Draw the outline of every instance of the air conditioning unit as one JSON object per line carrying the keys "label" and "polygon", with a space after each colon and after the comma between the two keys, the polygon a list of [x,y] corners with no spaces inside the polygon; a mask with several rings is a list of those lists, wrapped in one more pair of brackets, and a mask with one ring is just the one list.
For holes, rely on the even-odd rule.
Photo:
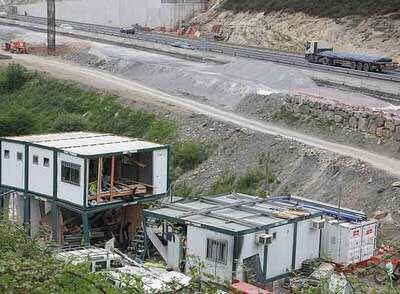
{"label": "air conditioning unit", "polygon": [[325,221],[324,219],[320,219],[318,220],[313,220],[311,226],[312,230],[313,229],[319,230],[324,228]]}
{"label": "air conditioning unit", "polygon": [[268,245],[272,243],[273,237],[272,235],[267,234],[263,233],[265,234],[260,234],[256,235],[256,243],[260,245],[264,245],[264,246]]}

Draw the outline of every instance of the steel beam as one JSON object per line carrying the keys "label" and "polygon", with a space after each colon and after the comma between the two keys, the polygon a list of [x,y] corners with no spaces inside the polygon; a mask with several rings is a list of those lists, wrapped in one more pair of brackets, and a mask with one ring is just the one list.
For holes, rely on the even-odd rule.
{"label": "steel beam", "polygon": [[56,25],[55,18],[55,0],[47,0],[47,46],[48,54],[54,54],[56,49],[56,32],[55,23]]}

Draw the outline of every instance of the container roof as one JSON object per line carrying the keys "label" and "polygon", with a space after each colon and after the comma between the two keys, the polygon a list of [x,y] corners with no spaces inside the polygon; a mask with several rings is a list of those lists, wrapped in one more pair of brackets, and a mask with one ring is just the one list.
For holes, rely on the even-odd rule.
{"label": "container roof", "polygon": [[11,137],[6,137],[5,139],[18,142],[32,144],[60,150],[64,152],[84,156],[97,156],[109,154],[126,153],[133,153],[150,149],[158,149],[166,146],[155,143],[144,141],[140,139],[126,137],[107,134],[87,132],[69,132],[67,133],[59,133]]}
{"label": "container roof", "polygon": [[261,230],[321,215],[319,210],[299,208],[295,205],[291,205],[274,203],[268,199],[234,193],[212,197],[202,197],[183,202],[178,202],[170,204],[166,204],[160,208],[151,210],[146,210],[146,215],[155,218],[171,220],[181,223],[207,228],[211,230],[222,231],[229,234],[244,234]]}

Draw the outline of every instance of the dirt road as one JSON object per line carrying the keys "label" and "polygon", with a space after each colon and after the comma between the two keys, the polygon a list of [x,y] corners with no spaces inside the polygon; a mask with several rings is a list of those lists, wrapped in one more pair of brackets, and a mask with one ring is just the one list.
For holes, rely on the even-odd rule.
{"label": "dirt road", "polygon": [[149,102],[166,103],[179,109],[191,111],[195,113],[202,114],[217,120],[234,124],[240,127],[267,134],[278,136],[303,143],[303,144],[329,151],[361,160],[379,169],[400,177],[400,160],[384,156],[353,147],[322,140],[318,138],[285,128],[248,118],[198,102],[170,95],[144,86],[136,82],[122,78],[112,74],[98,70],[73,65],[59,60],[34,56],[21,56],[13,56],[15,61],[19,62],[28,68],[47,72],[56,78],[71,80],[96,88],[114,92],[126,99],[144,100]]}

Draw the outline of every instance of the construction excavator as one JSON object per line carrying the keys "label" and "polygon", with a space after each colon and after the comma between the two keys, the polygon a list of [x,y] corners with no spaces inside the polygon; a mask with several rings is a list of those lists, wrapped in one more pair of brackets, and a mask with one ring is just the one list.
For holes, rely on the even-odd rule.
{"label": "construction excavator", "polygon": [[6,42],[4,45],[4,50],[14,54],[28,54],[27,44],[26,42],[20,41],[15,40],[15,41]]}

